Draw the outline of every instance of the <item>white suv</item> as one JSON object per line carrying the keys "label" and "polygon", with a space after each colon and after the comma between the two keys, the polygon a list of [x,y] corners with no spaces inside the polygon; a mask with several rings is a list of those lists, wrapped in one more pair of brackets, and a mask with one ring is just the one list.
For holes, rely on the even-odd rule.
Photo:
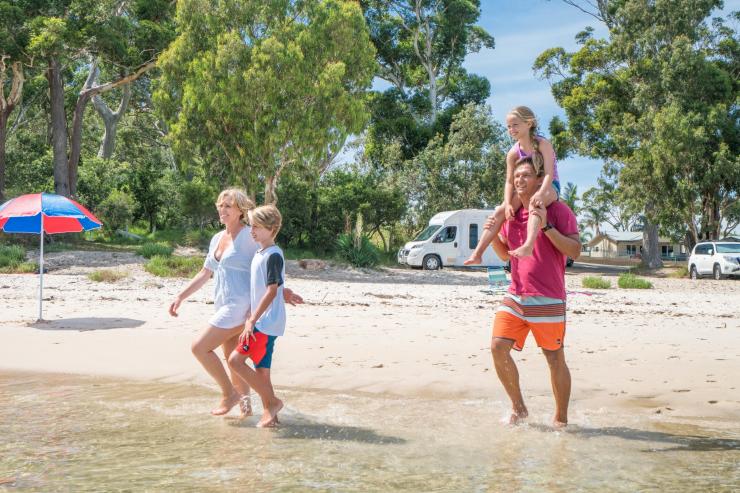
{"label": "white suv", "polygon": [[696,244],[688,260],[688,267],[691,279],[696,279],[702,275],[712,275],[714,279],[718,280],[727,276],[740,275],[740,242],[730,242],[714,241],[712,242],[701,242]]}

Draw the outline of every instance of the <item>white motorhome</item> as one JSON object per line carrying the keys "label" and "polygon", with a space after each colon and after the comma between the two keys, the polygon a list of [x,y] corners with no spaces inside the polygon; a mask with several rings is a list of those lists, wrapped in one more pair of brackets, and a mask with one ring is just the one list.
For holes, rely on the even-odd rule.
{"label": "white motorhome", "polygon": [[[465,209],[453,211],[440,212],[431,218],[428,226],[411,241],[407,243],[399,250],[397,259],[399,263],[431,270],[452,266],[463,266],[463,262],[469,257],[475,248],[483,231],[484,224],[493,211],[481,209]],[[492,248],[487,248],[482,258],[482,266],[502,266],[506,264],[494,252]]]}

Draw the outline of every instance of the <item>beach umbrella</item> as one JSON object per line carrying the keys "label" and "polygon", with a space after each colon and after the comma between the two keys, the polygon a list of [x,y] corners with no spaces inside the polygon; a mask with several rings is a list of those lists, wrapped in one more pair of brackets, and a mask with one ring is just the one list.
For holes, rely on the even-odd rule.
{"label": "beach umbrella", "polygon": [[44,233],[49,234],[79,232],[99,228],[103,226],[101,222],[83,206],[73,200],[63,196],[45,193],[23,195],[10,200],[0,206],[0,230],[9,233],[23,233],[40,234],[39,291],[39,320],[42,320],[43,262]]}

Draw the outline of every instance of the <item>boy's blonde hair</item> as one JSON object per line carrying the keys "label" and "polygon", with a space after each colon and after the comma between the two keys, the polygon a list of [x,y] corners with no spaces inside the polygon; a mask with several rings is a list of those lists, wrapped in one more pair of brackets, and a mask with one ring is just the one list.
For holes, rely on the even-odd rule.
{"label": "boy's blonde hair", "polygon": [[240,210],[241,214],[240,220],[244,225],[248,224],[248,215],[249,211],[255,208],[255,204],[246,194],[242,189],[236,188],[230,188],[222,191],[219,195],[216,202],[216,206],[226,201],[230,201],[232,205],[236,206]]}
{"label": "boy's blonde hair", "polygon": [[273,239],[278,233],[282,224],[282,216],[276,206],[269,204],[271,205],[264,205],[256,208],[249,211],[249,218],[252,225],[258,225],[272,231],[273,233]]}

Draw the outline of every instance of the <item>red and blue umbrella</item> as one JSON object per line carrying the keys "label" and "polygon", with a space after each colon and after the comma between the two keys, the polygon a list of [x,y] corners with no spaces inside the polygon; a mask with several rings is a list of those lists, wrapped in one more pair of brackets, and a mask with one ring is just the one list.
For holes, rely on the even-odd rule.
{"label": "red and blue umbrella", "polygon": [[25,195],[9,200],[0,206],[0,230],[9,233],[23,233],[40,234],[40,254],[39,273],[40,277],[39,300],[39,320],[42,320],[43,261],[43,234],[68,233],[86,231],[102,227],[102,222],[83,206],[73,200],[63,196],[45,193]]}

